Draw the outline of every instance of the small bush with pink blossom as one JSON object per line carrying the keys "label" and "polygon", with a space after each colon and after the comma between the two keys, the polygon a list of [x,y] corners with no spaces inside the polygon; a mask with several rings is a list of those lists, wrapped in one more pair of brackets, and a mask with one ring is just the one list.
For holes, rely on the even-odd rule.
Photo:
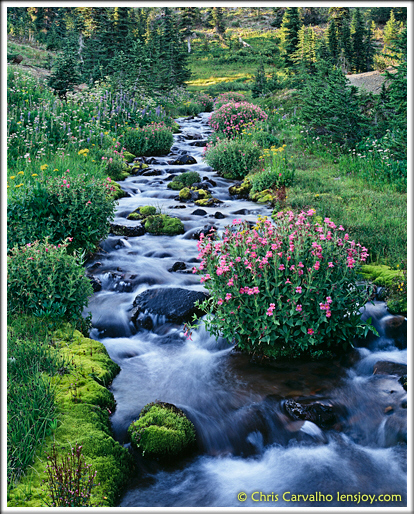
{"label": "small bush with pink blossom", "polygon": [[226,93],[219,94],[217,98],[215,100],[213,105],[215,110],[219,109],[221,107],[225,104],[233,102],[245,102],[246,98],[244,94],[235,92],[224,92]]}
{"label": "small bush with pink blossom", "polygon": [[21,246],[49,237],[51,244],[57,244],[70,237],[69,251],[80,250],[91,252],[95,250],[98,243],[109,235],[110,221],[114,218],[115,206],[113,182],[110,177],[103,179],[97,179],[86,174],[73,175],[68,169],[63,175],[46,179],[42,176],[38,182],[28,185],[13,192],[8,201],[7,218],[7,245],[9,249],[16,245]]}
{"label": "small bush with pink blossom", "polygon": [[229,138],[233,138],[241,134],[243,130],[253,126],[258,122],[266,120],[268,116],[259,106],[246,102],[233,102],[222,105],[218,110],[213,112],[209,119],[209,124],[216,132],[220,132],[224,134]]}
{"label": "small bush with pink blossom", "polygon": [[203,310],[208,313],[205,322],[208,331],[216,336],[223,336],[229,341],[234,341],[239,349],[245,352],[273,358],[292,358],[307,356],[314,358],[330,356],[351,346],[353,338],[367,333],[371,326],[361,321],[360,310],[368,300],[369,293],[365,287],[359,287],[357,280],[359,265],[365,261],[368,255],[366,248],[352,240],[342,226],[338,227],[327,217],[322,225],[312,221],[315,210],[297,214],[280,212],[274,216],[274,223],[265,217],[259,219],[255,227],[251,228],[240,220],[234,220],[232,227],[227,227],[220,241],[214,231],[200,237],[199,246],[201,263],[197,271],[202,275],[201,280],[211,295],[202,305]]}
{"label": "small bush with pink blossom", "polygon": [[63,319],[77,321],[81,316],[83,308],[88,304],[88,297],[93,294],[92,286],[79,259],[73,255],[68,254],[67,248],[70,243],[70,238],[56,245],[50,243],[49,239],[47,238],[42,241],[35,241],[21,247],[16,246],[10,250],[7,260],[7,304],[9,314],[26,314],[55,319]]}

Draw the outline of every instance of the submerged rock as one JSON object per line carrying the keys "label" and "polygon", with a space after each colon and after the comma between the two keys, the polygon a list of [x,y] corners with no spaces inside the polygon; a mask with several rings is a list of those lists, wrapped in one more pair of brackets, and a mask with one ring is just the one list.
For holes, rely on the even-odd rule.
{"label": "submerged rock", "polygon": [[140,225],[136,226],[125,226],[112,223],[110,225],[110,232],[115,235],[131,237],[141,236],[145,234],[145,229],[144,227]]}
{"label": "submerged rock", "polygon": [[390,361],[379,361],[374,364],[373,370],[373,374],[382,375],[395,375],[399,376],[403,375],[407,373],[407,365],[394,362]]}
{"label": "submerged rock", "polygon": [[179,156],[175,161],[170,161],[169,164],[172,165],[188,165],[195,164],[197,163],[196,159],[192,156],[187,154]]}
{"label": "submerged rock", "polygon": [[195,306],[195,302],[204,300],[209,296],[205,293],[200,291],[195,291],[182,288],[156,288],[145,291],[136,297],[133,303],[133,310],[131,318],[134,324],[141,313],[147,312],[151,314],[164,315],[168,321],[180,323],[190,320],[194,314],[201,315],[202,311]]}
{"label": "submerged rock", "polygon": [[316,403],[308,405],[303,405],[291,399],[289,399],[284,402],[284,408],[287,414],[294,420],[305,420],[310,421],[323,428],[331,426],[336,422],[336,417],[331,406],[324,405],[320,403]]}

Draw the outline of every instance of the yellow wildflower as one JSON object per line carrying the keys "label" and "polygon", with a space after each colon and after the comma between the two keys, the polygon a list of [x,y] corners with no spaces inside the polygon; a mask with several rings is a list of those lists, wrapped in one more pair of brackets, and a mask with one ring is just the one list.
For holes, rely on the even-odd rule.
{"label": "yellow wildflower", "polygon": [[24,174],[24,172],[23,171],[19,171],[17,174],[17,175]]}
{"label": "yellow wildflower", "polygon": [[40,166],[41,171],[44,171],[47,167],[48,169],[48,165],[46,164],[44,164]]}
{"label": "yellow wildflower", "polygon": [[15,187],[19,187],[23,186],[23,183],[22,183],[18,185],[15,185]]}
{"label": "yellow wildflower", "polygon": [[39,175],[35,173],[31,175],[33,176],[31,177],[36,177]]}
{"label": "yellow wildflower", "polygon": [[16,178],[15,176],[10,176],[11,181],[12,180]]}

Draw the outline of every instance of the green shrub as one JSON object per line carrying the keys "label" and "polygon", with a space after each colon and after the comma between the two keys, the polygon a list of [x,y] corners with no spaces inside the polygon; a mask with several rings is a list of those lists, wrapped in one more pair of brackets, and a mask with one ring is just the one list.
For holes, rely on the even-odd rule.
{"label": "green shrub", "polygon": [[157,402],[145,406],[142,410],[138,419],[131,424],[128,430],[133,446],[139,449],[143,455],[154,458],[165,459],[178,456],[194,446],[195,440],[195,431],[194,426],[187,418],[184,413],[173,405]]}
{"label": "green shrub", "polygon": [[256,174],[251,177],[252,193],[273,188],[277,189],[292,185],[294,178],[294,167],[292,163],[286,160],[286,158],[283,154],[286,145],[278,148],[273,147],[269,149],[264,149],[263,154],[261,157],[263,167],[261,172]]}
{"label": "green shrub", "polygon": [[207,314],[206,327],[210,333],[236,341],[237,347],[243,351],[275,358],[309,356],[317,358],[350,348],[354,337],[368,333],[369,325],[362,323],[360,309],[367,301],[369,293],[365,287],[357,287],[357,275],[360,263],[365,261],[368,255],[366,249],[355,243],[343,229],[326,218],[323,226],[312,222],[311,218],[315,211],[311,210],[297,215],[290,212],[279,212],[275,218],[275,226],[266,218],[260,219],[255,227],[251,229],[239,220],[233,220],[233,226],[225,230],[222,241],[214,241],[214,236],[201,238],[199,258],[202,259],[199,270],[203,275],[201,279],[211,296],[200,306]]}
{"label": "green shrub", "polygon": [[226,178],[233,179],[241,179],[254,170],[259,166],[260,160],[261,150],[257,143],[246,141],[242,139],[235,139],[231,140],[223,139],[213,146],[210,142],[207,144],[204,156],[206,163]]}
{"label": "green shrub", "polygon": [[72,177],[69,172],[63,176],[52,178],[46,182],[39,181],[13,191],[8,200],[7,219],[7,240],[8,248],[19,246],[49,237],[50,244],[57,244],[70,237],[69,251],[76,249],[82,249],[89,252],[93,251],[98,243],[109,234],[109,220],[113,219],[115,208],[115,201],[112,195],[114,189],[110,177],[105,180],[98,180],[87,175],[80,175]]}
{"label": "green shrub", "polygon": [[190,187],[193,183],[200,182],[201,178],[197,172],[191,171],[189,172],[185,172],[179,175],[174,177],[173,181],[168,184],[168,188],[175,190],[179,190],[185,187]]}
{"label": "green shrub", "polygon": [[8,272],[7,277],[8,294],[7,299],[8,310],[11,314],[18,313],[33,314],[40,317],[63,318],[74,320],[80,317],[83,309],[88,303],[88,297],[94,293],[89,279],[85,275],[84,269],[76,257],[67,253],[67,244],[66,239],[62,244],[52,245],[47,238],[42,242],[36,241],[21,247],[16,246],[11,249],[7,261]]}
{"label": "green shrub", "polygon": [[166,124],[162,123],[154,123],[140,128],[128,130],[124,136],[123,145],[127,151],[137,156],[159,156],[168,154],[173,143],[173,136],[171,130],[164,125]]}
{"label": "green shrub", "polygon": [[146,218],[145,227],[146,231],[157,235],[173,235],[180,234],[184,233],[184,227],[182,222],[177,218],[173,218],[167,215],[163,214],[157,215],[151,215]]}
{"label": "green shrub", "polygon": [[124,180],[129,174],[127,167],[122,157],[117,155],[116,157],[112,157],[106,158],[107,164],[105,169],[105,173],[113,180],[118,181]]}
{"label": "green shrub", "polygon": [[243,132],[243,130],[253,126],[258,122],[263,121],[267,119],[267,114],[259,107],[253,104],[246,102],[239,102],[235,103],[231,102],[223,105],[217,110],[213,112],[209,119],[209,124],[215,131],[224,133],[229,138],[234,137]]}

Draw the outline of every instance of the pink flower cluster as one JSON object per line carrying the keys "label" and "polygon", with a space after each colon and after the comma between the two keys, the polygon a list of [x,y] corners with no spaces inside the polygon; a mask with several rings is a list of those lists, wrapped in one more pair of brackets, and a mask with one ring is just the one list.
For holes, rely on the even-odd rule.
{"label": "pink flower cluster", "polygon": [[222,105],[217,111],[213,112],[209,119],[209,124],[214,130],[223,132],[226,136],[233,137],[240,133],[245,128],[248,126],[253,125],[258,121],[263,121],[267,119],[267,114],[259,107],[253,104],[246,102],[230,102],[230,103]]}

